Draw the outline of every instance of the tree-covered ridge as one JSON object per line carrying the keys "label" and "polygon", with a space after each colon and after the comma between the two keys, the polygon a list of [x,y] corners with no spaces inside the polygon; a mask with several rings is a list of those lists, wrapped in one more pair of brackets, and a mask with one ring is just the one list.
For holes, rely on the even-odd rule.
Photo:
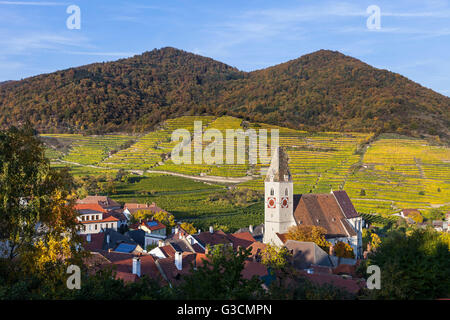
{"label": "tree-covered ridge", "polygon": [[243,72],[217,61],[173,48],[162,48],[129,58],[107,63],[97,63],[6,83],[0,86],[0,126],[5,127],[28,120],[41,131],[52,132],[86,132],[91,133],[121,131],[146,132],[163,120],[187,114],[233,115],[253,121],[271,123],[299,129],[369,131],[395,132],[413,135],[425,134],[438,135],[446,140],[449,136],[450,118],[450,99],[394,73],[374,68],[358,60],[333,51],[322,50],[276,66],[252,72]]}

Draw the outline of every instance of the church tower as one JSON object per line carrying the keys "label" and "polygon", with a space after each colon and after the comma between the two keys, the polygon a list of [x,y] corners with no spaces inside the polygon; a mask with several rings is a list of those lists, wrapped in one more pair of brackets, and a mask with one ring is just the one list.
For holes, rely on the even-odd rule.
{"label": "church tower", "polygon": [[296,225],[293,214],[294,210],[293,205],[293,182],[288,163],[288,156],[280,146],[274,150],[274,153],[265,180],[265,212],[264,235],[263,243],[271,244],[275,244],[279,243],[276,233],[286,233],[289,227]]}

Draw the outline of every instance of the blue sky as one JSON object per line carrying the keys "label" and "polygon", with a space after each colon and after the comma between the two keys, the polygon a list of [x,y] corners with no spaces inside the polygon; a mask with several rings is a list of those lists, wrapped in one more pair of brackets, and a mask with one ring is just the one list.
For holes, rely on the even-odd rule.
{"label": "blue sky", "polygon": [[[336,50],[359,59],[376,67],[399,73],[421,84],[450,97],[450,1],[439,0],[339,1],[301,0],[292,1],[234,0],[124,1],[105,0],[75,1],[12,1],[0,1],[0,80],[16,80],[30,76],[95,62],[110,61],[166,46],[171,46],[213,58],[246,71],[268,67],[320,49]],[[67,7],[73,4],[81,8],[81,30],[70,30],[66,27]],[[365,24],[369,15],[366,10],[371,5],[377,5],[381,11],[381,30],[369,30]]]}

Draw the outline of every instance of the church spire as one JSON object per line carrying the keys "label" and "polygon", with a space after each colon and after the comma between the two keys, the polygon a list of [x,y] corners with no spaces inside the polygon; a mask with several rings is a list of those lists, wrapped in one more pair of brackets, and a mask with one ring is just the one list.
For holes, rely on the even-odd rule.
{"label": "church spire", "polygon": [[269,169],[268,169],[265,181],[268,182],[292,182],[292,177],[290,172],[288,163],[289,159],[287,154],[282,147],[278,147],[274,150]]}

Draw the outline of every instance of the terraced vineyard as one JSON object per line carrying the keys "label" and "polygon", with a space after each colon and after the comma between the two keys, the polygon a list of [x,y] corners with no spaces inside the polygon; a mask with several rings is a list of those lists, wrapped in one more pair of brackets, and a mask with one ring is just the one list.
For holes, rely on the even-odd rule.
{"label": "terraced vineyard", "polygon": [[66,154],[52,148],[47,148],[47,155],[52,159],[58,159],[69,162],[74,162],[85,165],[95,165],[103,161],[108,156],[110,152],[118,148],[124,144],[136,138],[126,135],[114,135],[92,136],[85,136],[77,134],[42,134],[41,136],[45,138],[55,138],[59,140],[63,143],[70,143],[70,151]]}
{"label": "terraced vineyard", "polygon": [[[365,212],[374,211],[389,213],[404,208],[424,208],[435,207],[450,202],[450,149],[446,147],[429,145],[427,141],[390,135],[385,135],[376,140],[368,149],[364,156],[362,166],[359,170],[350,176],[345,187],[360,210]],[[364,189],[365,196],[361,196],[361,189]]]}
{"label": "terraced vineyard", "polygon": [[[395,135],[383,135],[377,138],[365,148],[360,147],[374,138],[370,133],[342,133],[334,132],[312,133],[258,123],[249,123],[233,117],[187,116],[165,121],[159,130],[140,136],[115,135],[93,136],[47,134],[42,136],[53,138],[70,145],[67,149],[50,148],[47,154],[52,159],[92,166],[104,171],[120,169],[162,171],[187,174],[196,177],[202,176],[239,177],[251,176],[251,180],[238,184],[238,187],[263,190],[263,180],[270,158],[270,150],[258,150],[258,154],[267,154],[259,159],[256,165],[249,164],[247,145],[245,162],[235,164],[175,164],[168,156],[177,142],[171,142],[171,133],[177,129],[186,129],[193,135],[194,121],[202,121],[202,130],[217,129],[223,136],[224,147],[223,152],[224,160],[227,152],[225,141],[227,129],[259,130],[267,129],[270,142],[270,130],[279,129],[279,144],[285,147],[290,158],[290,166],[294,181],[295,193],[322,193],[343,188],[348,192],[359,212],[390,214],[398,212],[403,208],[417,208],[428,209],[441,206],[445,209],[450,203],[450,151],[448,147],[431,145],[425,140],[403,137]],[[223,187],[196,182],[195,189],[185,189],[188,179],[171,180],[166,176],[167,181],[173,184],[173,190],[167,190],[167,185],[158,177],[159,184],[148,185],[151,177],[146,175],[147,182],[118,189],[119,194],[115,196],[118,200],[131,200],[141,189],[153,189],[152,200],[168,210],[172,210],[179,218],[196,220],[203,219],[203,225],[210,217],[220,221],[234,221],[232,225],[262,219],[261,213],[252,213],[250,218],[245,218],[243,209],[220,203],[210,203],[207,199],[211,189]],[[211,142],[204,139],[201,144],[203,149]],[[194,160],[193,142],[190,151]],[[234,145],[236,163],[236,152],[237,140]],[[80,167],[74,167],[75,171],[81,171]],[[200,184],[207,188],[199,188]]]}
{"label": "terraced vineyard", "polygon": [[214,119],[213,117],[191,117],[187,116],[169,120],[165,122],[160,130],[152,132],[142,137],[134,144],[129,148],[121,150],[112,156],[99,163],[100,166],[140,170],[147,170],[157,165],[165,159],[161,155],[168,153],[172,150],[176,143],[170,141],[172,132],[178,129],[186,129],[193,133],[194,121],[201,121],[206,125]]}

